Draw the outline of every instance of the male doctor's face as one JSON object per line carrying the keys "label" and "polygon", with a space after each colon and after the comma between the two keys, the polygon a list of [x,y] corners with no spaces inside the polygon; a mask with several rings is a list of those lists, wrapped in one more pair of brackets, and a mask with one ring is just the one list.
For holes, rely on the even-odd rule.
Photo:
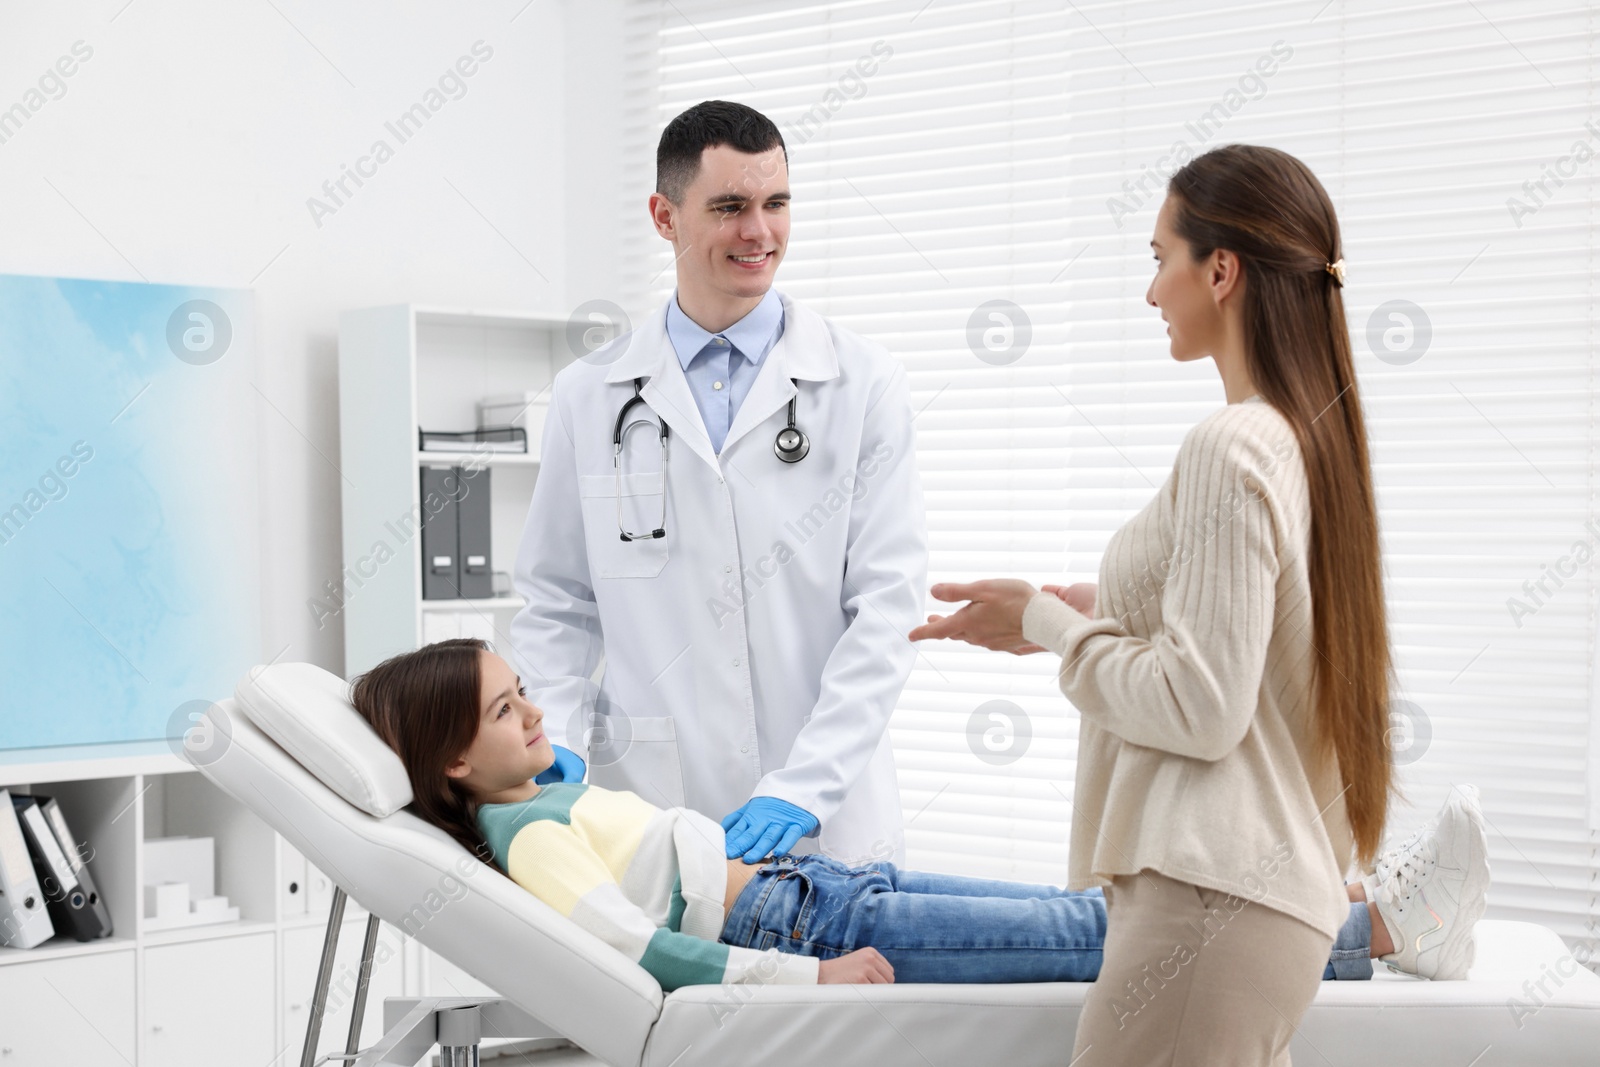
{"label": "male doctor's face", "polygon": [[698,301],[759,300],[772,285],[776,269],[784,255],[789,234],[789,193],[787,168],[782,147],[752,155],[722,144],[703,150],[698,172],[677,205],[658,192],[650,197],[651,216],[659,233],[674,245],[679,293]]}

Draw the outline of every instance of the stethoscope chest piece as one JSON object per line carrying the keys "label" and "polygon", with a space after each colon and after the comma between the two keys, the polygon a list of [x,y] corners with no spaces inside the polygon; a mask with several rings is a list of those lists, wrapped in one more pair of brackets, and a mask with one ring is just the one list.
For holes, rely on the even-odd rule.
{"label": "stethoscope chest piece", "polygon": [[796,427],[796,414],[797,396],[789,400],[787,426],[778,433],[774,445],[775,454],[782,461],[788,463],[796,463],[805,458],[809,451],[809,440],[806,434]]}
{"label": "stethoscope chest piece", "polygon": [[780,460],[789,463],[798,462],[809,453],[809,441],[805,434],[797,429],[786,428],[778,434],[774,447],[775,453]]}

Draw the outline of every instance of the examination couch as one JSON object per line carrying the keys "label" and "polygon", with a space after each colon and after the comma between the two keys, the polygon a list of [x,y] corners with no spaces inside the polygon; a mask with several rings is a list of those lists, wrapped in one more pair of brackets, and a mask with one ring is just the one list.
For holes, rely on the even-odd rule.
{"label": "examination couch", "polygon": [[[702,1067],[784,1061],[880,1067],[1065,1067],[1088,984],[749,986],[690,986],[666,994],[644,969],[565,918],[404,807],[412,797],[405,769],[348,702],[349,684],[312,664],[284,663],[252,669],[229,698],[212,705],[185,737],[184,754],[204,775],[274,828],[336,882],[338,908],[346,895],[382,919],[499,992],[504,1001],[406,999],[388,1007],[386,1042],[349,1061],[365,1067],[418,1062],[439,1042],[442,1064],[476,1062],[462,1057],[479,1032],[506,1032],[507,1021],[530,1017],[612,1067]],[[1364,1067],[1380,1064],[1527,1065],[1600,1065],[1600,977],[1578,965],[1555,933],[1528,922],[1482,921],[1475,965],[1466,981],[1434,983],[1391,974],[1381,967],[1371,982],[1324,982],[1303,1021],[1291,1051],[1296,1063]],[[331,945],[318,980],[326,981]]]}

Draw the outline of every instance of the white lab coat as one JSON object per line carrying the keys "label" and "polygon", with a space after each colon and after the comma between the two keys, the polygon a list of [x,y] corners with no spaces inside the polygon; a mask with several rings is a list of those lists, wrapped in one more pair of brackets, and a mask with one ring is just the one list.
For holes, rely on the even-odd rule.
{"label": "white lab coat", "polygon": [[[718,820],[758,794],[786,799],[820,818],[819,850],[846,861],[904,860],[903,822],[887,723],[916,655],[905,635],[921,621],[927,564],[925,521],[906,373],[883,347],[841,328],[784,296],[785,327],[735,416],[720,456],[714,452],[665,326],[665,305],[640,328],[561,371],[555,379],[537,479],[514,571],[515,591],[527,601],[510,625],[514,657],[551,740],[589,758],[591,783],[631,790],[659,806],[685,805]],[[665,479],[665,538],[623,542],[619,533],[613,438],[615,420],[637,377],[648,379],[628,420],[652,418],[625,436],[622,517],[628,532],[648,532],[659,525],[664,481],[655,414],[670,426]],[[797,426],[811,438],[809,456],[794,465],[779,461],[773,447],[795,388],[799,379]]]}

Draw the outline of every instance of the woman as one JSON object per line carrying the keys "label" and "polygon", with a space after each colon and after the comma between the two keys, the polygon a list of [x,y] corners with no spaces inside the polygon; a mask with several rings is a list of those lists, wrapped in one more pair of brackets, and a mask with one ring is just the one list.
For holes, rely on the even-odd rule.
{"label": "woman", "polygon": [[[852,868],[821,855],[781,856],[759,867],[725,857],[721,826],[691,809],[657,807],[632,793],[570,783],[539,784],[534,780],[556,757],[542,730],[543,712],[527,700],[517,675],[480,640],[458,638],[395,656],[356,680],[353,704],[405,764],[413,791],[412,810],[559,911],[646,968],[667,991],[688,984],[735,982],[815,983],[1093,981],[1099,970],[1105,930],[1105,905],[1098,889],[1080,893],[1044,886],[913,873],[882,863]],[[1437,882],[1440,865],[1419,876],[1425,852],[1451,862],[1450,838],[1471,838],[1470,809],[1459,805],[1392,858],[1396,873],[1371,888],[1374,904],[1352,905],[1352,926],[1365,924],[1373,907],[1370,939],[1352,936],[1351,952],[1361,958],[1390,951],[1387,899],[1403,906],[1406,885]],[[1352,961],[1337,958],[1331,966],[1346,978]],[[1470,920],[1452,932],[1470,942]],[[1350,900],[1364,900],[1368,890],[1352,885]],[[1226,926],[1233,911],[1225,906],[1216,920]]]}
{"label": "woman", "polygon": [[[1348,906],[1341,878],[1354,856],[1368,862],[1377,850],[1392,788],[1386,732],[1391,668],[1367,442],[1343,309],[1341,241],[1332,201],[1306,165],[1280,150],[1233,144],[1205,152],[1172,175],[1151,243],[1158,266],[1146,300],[1162,313],[1176,360],[1213,359],[1228,403],[1189,432],[1163,489],[1108,542],[1098,585],[1037,591],[1025,582],[1004,580],[932,587],[935,598],[970,603],[911,632],[911,638],[958,638],[990,649],[1060,654],[1060,686],[1081,714],[1068,884],[1104,886],[1110,922],[1101,977],[1085,1005],[1073,1058],[1076,1064],[1287,1064],[1290,1038],[1312,996]],[[1224,936],[1198,945],[1193,928],[1227,894],[1252,896]],[[1283,851],[1263,894],[1248,894],[1250,882]],[[1159,991],[1148,985],[1149,967],[1162,975]]]}

